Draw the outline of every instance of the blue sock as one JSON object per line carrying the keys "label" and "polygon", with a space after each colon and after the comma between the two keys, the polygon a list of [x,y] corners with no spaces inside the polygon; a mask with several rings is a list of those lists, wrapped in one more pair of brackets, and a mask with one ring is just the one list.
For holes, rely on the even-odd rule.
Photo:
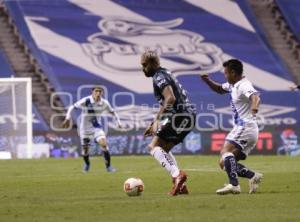
{"label": "blue sock", "polygon": [[110,167],[110,155],[109,151],[103,151],[103,154],[105,162],[106,168]]}
{"label": "blue sock", "polygon": [[225,169],[229,178],[229,182],[234,186],[236,186],[240,183],[238,181],[237,170],[237,163],[235,157],[232,155],[230,155],[225,157],[224,162]]}
{"label": "blue sock", "polygon": [[247,168],[243,165],[239,163],[237,163],[237,173],[239,177],[244,177],[250,179],[255,175],[255,173],[249,169]]}

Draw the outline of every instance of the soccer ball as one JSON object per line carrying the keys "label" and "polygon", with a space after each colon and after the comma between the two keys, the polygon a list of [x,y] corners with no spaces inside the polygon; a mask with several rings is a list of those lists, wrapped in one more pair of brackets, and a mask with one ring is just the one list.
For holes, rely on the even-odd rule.
{"label": "soccer ball", "polygon": [[129,196],[140,196],[142,193],[144,189],[144,185],[143,181],[139,178],[128,178],[124,183],[124,189],[125,193]]}

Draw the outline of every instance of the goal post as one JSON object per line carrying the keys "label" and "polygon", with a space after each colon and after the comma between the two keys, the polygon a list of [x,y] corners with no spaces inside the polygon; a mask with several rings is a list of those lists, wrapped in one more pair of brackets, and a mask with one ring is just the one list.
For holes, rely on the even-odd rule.
{"label": "goal post", "polygon": [[32,158],[32,147],[33,143],[32,139],[33,135],[32,110],[32,85],[31,78],[0,78],[0,156],[2,151],[6,156],[8,152],[11,158]]}

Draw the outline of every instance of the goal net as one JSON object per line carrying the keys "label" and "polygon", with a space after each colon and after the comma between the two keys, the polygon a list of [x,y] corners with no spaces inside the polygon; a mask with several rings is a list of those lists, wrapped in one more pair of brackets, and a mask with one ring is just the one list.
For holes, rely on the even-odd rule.
{"label": "goal net", "polygon": [[0,159],[19,158],[32,158],[32,94],[31,78],[0,78]]}

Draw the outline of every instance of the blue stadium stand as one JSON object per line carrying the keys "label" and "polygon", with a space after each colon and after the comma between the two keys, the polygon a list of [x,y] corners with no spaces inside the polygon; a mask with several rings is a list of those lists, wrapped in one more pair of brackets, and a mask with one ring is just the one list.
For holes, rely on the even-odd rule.
{"label": "blue stadium stand", "polygon": [[[45,132],[49,131],[49,127],[39,113],[34,104],[33,106],[33,128],[34,132]],[[0,48],[0,78],[9,78],[14,76],[14,72],[10,66],[5,55]]]}
{"label": "blue stadium stand", "polygon": [[276,0],[276,3],[278,6],[285,19],[292,30],[292,31],[296,36],[299,42],[300,42],[300,12],[299,14],[300,2],[297,0]]}
{"label": "blue stadium stand", "polygon": [[14,75],[14,73],[9,64],[6,57],[2,51],[0,48],[0,50],[0,77],[7,77],[5,78],[10,77]]}
{"label": "blue stadium stand", "polygon": [[[262,99],[261,113],[268,119],[267,127],[274,129],[274,126],[289,127],[295,127],[300,120],[300,105],[299,94],[288,91],[293,84],[292,77],[277,55],[268,46],[267,41],[261,32],[252,13],[244,0],[232,1],[220,1],[218,6],[210,0],[200,1],[195,0],[177,1],[140,1],[136,0],[126,1],[81,1],[69,0],[67,1],[9,1],[5,2],[20,31],[40,64],[52,83],[58,91],[70,92],[73,96],[73,102],[84,95],[78,95],[78,88],[83,85],[89,85],[98,84],[106,86],[108,90],[108,98],[111,102],[116,101],[120,111],[124,110],[124,115],[134,112],[134,108],[126,108],[131,98],[129,94],[134,95],[135,109],[144,104],[152,105],[156,103],[153,97],[151,81],[143,76],[139,62],[141,52],[147,47],[153,47],[160,50],[162,66],[171,69],[178,79],[187,90],[192,101],[197,105],[199,113],[212,112],[207,109],[208,104],[213,105],[215,114],[225,116],[224,125],[229,126],[230,117],[229,98],[225,99],[214,93],[200,80],[199,73],[212,73],[212,78],[217,81],[224,82],[224,76],[222,68],[222,62],[230,58],[239,58],[244,64],[245,74],[260,92]],[[209,116],[201,118],[200,122],[204,125],[211,120]],[[127,96],[112,97],[115,93],[126,92]],[[65,104],[70,103],[63,97]]]}

